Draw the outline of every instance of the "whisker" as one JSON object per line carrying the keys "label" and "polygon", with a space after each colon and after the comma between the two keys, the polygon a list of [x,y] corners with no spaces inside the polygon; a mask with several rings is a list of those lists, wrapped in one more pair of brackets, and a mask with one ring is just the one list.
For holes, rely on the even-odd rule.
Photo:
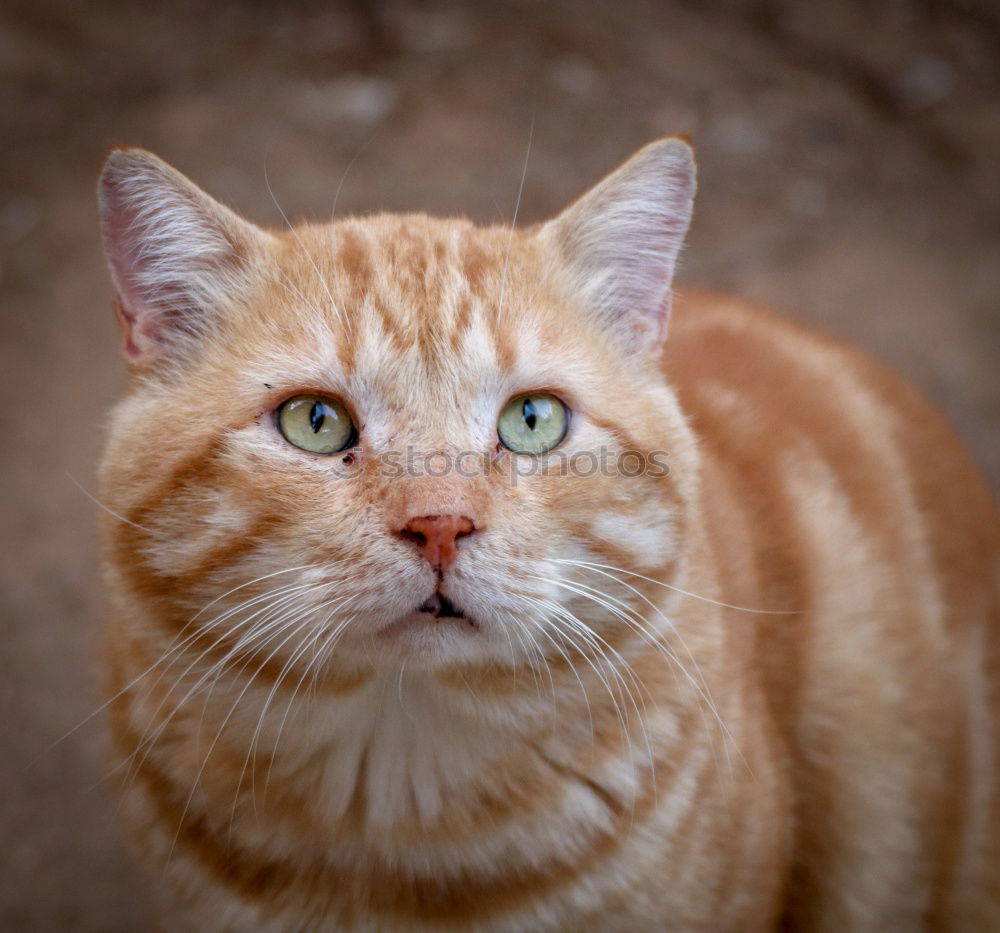
{"label": "whisker", "polygon": [[[594,566],[583,566],[583,569],[608,577],[635,594],[646,603],[662,618],[669,630],[679,641],[695,669],[697,680],[688,671],[675,652],[659,639],[650,638],[650,644],[659,649],[692,686],[720,728],[725,742],[723,746],[729,771],[733,770],[729,754],[730,743],[748,769],[752,771],[737,741],[723,719],[713,698],[701,668],[679,630],[659,608],[633,586]],[[571,585],[562,581],[550,580],[555,584],[568,587],[575,586],[578,594],[599,602],[626,624],[647,635],[656,630],[645,616],[615,597],[581,583]],[[594,592],[619,605],[626,613],[592,596]],[[639,625],[637,619],[641,619],[644,626]],[[579,587],[592,592],[583,592]],[[648,633],[644,625],[649,627]]]}
{"label": "whisker", "polygon": [[589,562],[566,559],[552,558],[553,562],[571,564],[586,567],[599,568],[622,573],[638,578],[688,597],[700,600],[719,607],[748,613],[774,615],[796,615],[801,614],[803,610],[776,610],[753,608],[727,603],[703,596],[623,568],[607,565]]}
{"label": "whisker", "polygon": [[88,490],[67,470],[65,473],[70,480],[83,494],[95,504],[109,514],[121,522],[137,529],[149,535],[155,535],[154,531],[143,526],[117,513],[104,503]]}
{"label": "whisker", "polygon": [[[281,587],[246,601],[219,616],[191,634],[194,638],[220,628],[232,616],[261,602],[268,603],[263,608],[256,611],[245,619],[226,629],[222,634],[231,635],[244,626],[250,626],[247,632],[239,638],[232,650],[232,654],[237,654],[250,638],[256,637],[258,623],[252,623],[255,618],[262,617],[261,623],[266,622],[275,610],[292,602],[302,593],[322,584],[308,583],[299,583]],[[174,691],[184,680],[189,672],[207,655],[217,648],[219,638],[212,641],[194,658],[177,678],[153,714],[155,718]],[[149,692],[156,687],[181,656],[181,655],[165,668],[149,688]],[[224,659],[209,669],[209,674],[217,667],[226,663]]]}
{"label": "whisker", "polygon": [[[550,682],[552,702],[552,723],[554,729],[558,719],[555,685],[550,666],[541,648],[525,623],[511,612],[505,609],[504,614],[514,626],[514,633],[523,649],[527,665],[531,671],[537,695],[541,698],[541,682],[538,670],[535,665],[531,663],[532,649],[534,654],[544,668]],[[509,631],[505,626],[505,632]]]}
{"label": "whisker", "polygon": [[[125,779],[126,785],[141,768],[156,743],[188,701],[212,678],[213,686],[224,669],[241,653],[242,638],[222,659],[209,667],[180,700],[163,720],[156,723],[164,706],[187,675],[200,661],[216,647],[217,640],[204,649],[188,666],[167,692],[149,718],[150,725],[137,742],[132,754],[113,769],[112,773],[126,765],[130,767]],[[299,598],[299,588],[305,590],[311,587],[321,587],[321,584],[303,584],[295,587],[296,593],[287,593],[270,605],[256,612],[241,624],[245,624],[255,617],[262,615],[260,622],[253,624],[248,635],[271,627],[269,619],[276,610]],[[202,708],[202,721],[207,704],[207,698]],[[252,659],[252,654],[243,665],[243,670]],[[163,677],[162,672],[157,682]]]}
{"label": "whisker", "polygon": [[[607,666],[623,695],[628,697],[634,710],[644,737],[655,787],[655,766],[651,743],[646,726],[646,710],[643,692],[649,695],[648,690],[625,658],[602,637],[565,607],[545,600],[557,614],[583,636]],[[595,672],[601,680],[612,699],[619,717],[620,725],[629,744],[631,758],[631,731],[628,727],[627,711],[621,710],[608,682],[595,666]],[[628,673],[630,679],[637,690],[643,708],[640,712],[639,704],[618,668],[609,655],[609,651]],[[590,663],[589,657],[584,653],[583,657]]]}
{"label": "whisker", "polygon": [[292,224],[277,200],[269,180],[267,168],[267,163],[265,157],[264,168],[265,185],[272,200],[303,253],[315,272],[318,280],[325,290],[330,302],[330,306],[337,316],[338,320],[343,321],[343,315],[335,300],[329,285],[320,270],[297,230]]}
{"label": "whisker", "polygon": [[515,206],[508,236],[498,304],[498,318],[502,318],[507,281],[508,281],[509,264],[516,224],[523,193],[532,145],[535,125],[535,110],[533,110],[525,156]]}
{"label": "whisker", "polygon": [[[279,634],[285,619],[296,613],[295,602],[310,592],[323,590],[339,584],[343,581],[325,581],[319,583],[313,582],[282,587],[249,601],[249,605],[273,597],[278,593],[282,595],[260,610],[228,629],[222,634],[231,634],[241,627],[249,625],[248,629],[219,661],[209,667],[188,690],[167,717],[155,727],[151,725],[137,743],[132,755],[113,770],[117,770],[147,747],[136,767],[141,768],[143,762],[160,736],[166,731],[174,717],[211,678],[212,682],[202,707],[202,721],[215,684],[225,669],[247,648],[265,633],[273,629]],[[194,658],[166,693],[149,719],[154,724],[164,705],[183,682],[187,675],[219,643],[217,638]],[[232,614],[231,610],[211,622],[209,627],[218,627],[219,622]],[[240,670],[244,671],[254,657],[251,651]],[[157,684],[167,671],[163,671],[157,679]],[[251,623],[258,616],[260,621]],[[270,636],[263,644],[272,640]]]}
{"label": "whisker", "polygon": [[[658,614],[669,630],[678,640],[694,667],[704,693],[704,698],[712,711],[722,723],[704,675],[693,654],[676,625],[647,597],[635,587],[606,571],[591,567],[584,568],[612,580],[633,593]],[[577,581],[575,585],[606,598],[639,618],[648,627],[651,634],[657,630],[645,616],[615,597]],[[669,660],[688,676],[683,664],[678,656],[657,637],[650,635],[650,644],[665,652]],[[629,624],[636,624],[630,619],[624,619]]]}
{"label": "whisker", "polygon": [[[248,763],[253,759],[255,764],[255,752],[266,715],[281,684],[300,658],[314,646],[317,640],[323,633],[325,621],[316,625],[314,634],[303,642],[288,658],[266,699],[250,742],[247,758],[244,762],[234,797],[234,808]],[[312,612],[316,613],[330,605],[334,605],[334,610],[355,598],[351,595],[344,597],[336,597],[313,608]],[[281,723],[282,729],[295,695],[293,691]],[[251,800],[255,799],[254,769],[251,769]],[[305,673],[299,679],[298,686],[302,683]],[[272,764],[274,752],[272,748]]]}
{"label": "whisker", "polygon": [[[256,676],[249,678],[230,708],[218,729],[193,780],[191,788],[180,816],[172,844],[167,857],[167,865],[171,859],[189,808],[211,756],[232,717],[243,698],[256,681]],[[259,669],[267,665],[278,653],[285,644],[294,637],[306,624],[307,620],[296,624],[275,647],[269,654]]]}
{"label": "whisker", "polygon": [[318,650],[313,667],[313,676],[308,689],[313,698],[318,687],[319,675],[322,669],[331,659],[342,634],[357,617],[357,613],[350,616],[331,630],[330,634]]}
{"label": "whisker", "polygon": [[201,632],[191,633],[175,646],[177,641],[202,612],[221,599],[241,589],[277,575],[303,569],[308,565],[295,568],[290,568],[262,576],[236,587],[209,603],[185,624],[156,661],[119,690],[47,747],[31,764],[35,764],[43,755],[48,753],[71,736],[133,688],[150,674],[172,654],[197,637]]}

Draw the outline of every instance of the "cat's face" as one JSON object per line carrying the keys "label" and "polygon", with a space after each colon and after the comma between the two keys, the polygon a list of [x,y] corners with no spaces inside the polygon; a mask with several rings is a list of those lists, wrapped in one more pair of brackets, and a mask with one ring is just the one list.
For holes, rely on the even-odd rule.
{"label": "cat's face", "polygon": [[365,218],[268,235],[235,218],[150,156],[127,151],[112,155],[101,187],[106,247],[119,290],[125,349],[137,375],[132,392],[116,412],[105,470],[105,499],[126,522],[111,524],[114,569],[181,633],[194,621],[213,637],[291,665],[334,657],[358,664],[522,663],[572,649],[613,650],[618,634],[634,633],[649,610],[648,577],[665,579],[676,555],[692,481],[688,432],[655,364],[673,266],[690,207],[692,166],[686,146],[671,140],[651,147],[555,221],[527,233],[420,216]]}

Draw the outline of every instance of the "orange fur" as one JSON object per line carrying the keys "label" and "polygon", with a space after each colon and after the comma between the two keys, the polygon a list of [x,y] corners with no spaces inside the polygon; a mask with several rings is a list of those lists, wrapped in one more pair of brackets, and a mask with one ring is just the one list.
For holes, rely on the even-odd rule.
{"label": "orange fur", "polygon": [[[266,234],[223,210],[148,153],[114,153],[101,188],[107,250],[126,309],[119,312],[134,385],[115,413],[103,473],[110,617],[107,642],[112,734],[121,763],[125,812],[135,840],[164,882],[164,922],[170,929],[547,930],[986,929],[1000,924],[1000,724],[996,507],[952,433],[913,391],[858,352],[759,309],[708,294],[677,299],[661,359],[669,284],[694,186],[684,145],[655,143],[553,223],[524,232],[419,216],[377,216]],[[513,476],[521,459],[497,444],[496,417],[510,397],[539,390],[557,394],[573,412],[563,454],[668,452],[670,472],[614,477],[564,469]],[[326,459],[290,446],[277,431],[274,412],[285,399],[309,391],[341,399],[360,433],[357,447]],[[470,516],[441,579],[400,531],[417,516]],[[386,453],[408,450],[479,457],[474,475],[400,475],[385,468]],[[466,610],[472,620],[397,624],[436,590]],[[633,231],[651,193],[657,182],[674,192]],[[587,265],[597,255],[623,264],[617,278]]]}

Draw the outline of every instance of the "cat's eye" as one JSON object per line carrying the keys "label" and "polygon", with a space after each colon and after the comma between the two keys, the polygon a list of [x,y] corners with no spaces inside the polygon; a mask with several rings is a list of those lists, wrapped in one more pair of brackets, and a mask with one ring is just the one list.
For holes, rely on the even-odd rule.
{"label": "cat's eye", "polygon": [[335,454],[351,446],[357,438],[357,431],[345,407],[338,400],[317,395],[303,394],[289,399],[282,404],[277,413],[278,426],[285,439],[294,446],[313,453],[327,455]]}
{"label": "cat's eye", "polygon": [[565,437],[569,421],[568,411],[564,403],[554,395],[547,393],[531,393],[516,397],[507,403],[500,415],[498,423],[498,435],[503,445],[517,454],[541,455],[556,447]]}

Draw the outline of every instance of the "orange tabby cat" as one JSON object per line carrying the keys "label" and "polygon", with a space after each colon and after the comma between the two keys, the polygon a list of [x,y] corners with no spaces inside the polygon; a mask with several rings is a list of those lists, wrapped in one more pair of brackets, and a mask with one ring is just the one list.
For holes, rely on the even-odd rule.
{"label": "orange tabby cat", "polygon": [[1000,929],[1000,729],[996,513],[988,491],[949,430],[914,392],[861,354],[759,309],[712,296],[669,297],[695,187],[690,147],[674,138],[651,144],[553,221],[524,231],[418,216],[379,215],[268,233],[238,218],[148,152],[116,150],[101,175],[99,207],[133,384],[115,413],[103,468],[110,617],[107,644],[114,744],[120,757],[128,825],[160,882],[164,927],[179,930],[871,930]]}

